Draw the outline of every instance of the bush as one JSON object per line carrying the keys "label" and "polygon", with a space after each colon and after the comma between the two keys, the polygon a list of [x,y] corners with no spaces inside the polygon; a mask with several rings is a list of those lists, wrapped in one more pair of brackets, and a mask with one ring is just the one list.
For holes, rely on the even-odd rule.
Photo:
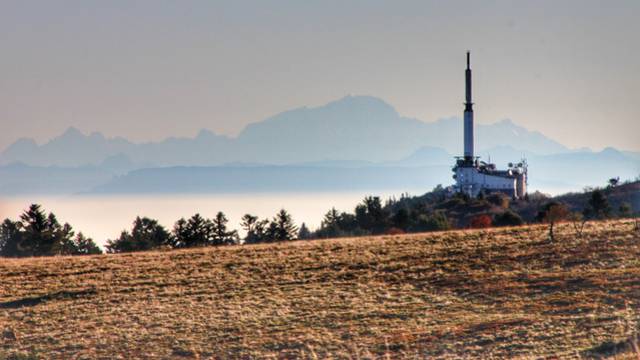
{"label": "bush", "polygon": [[500,193],[492,193],[487,197],[487,201],[492,204],[501,208],[506,209],[509,207],[510,200],[509,197],[504,194]]}
{"label": "bush", "polygon": [[492,223],[492,220],[490,216],[485,214],[480,214],[482,215],[477,215],[473,217],[470,221],[470,225],[468,225],[472,228],[486,228],[491,227]]}
{"label": "bush", "polygon": [[452,228],[452,225],[450,220],[443,211],[435,211],[434,213],[428,214],[423,214],[418,216],[417,221],[415,228],[416,231],[437,231],[448,230]]}
{"label": "bush", "polygon": [[524,224],[524,221],[521,216],[510,210],[508,210],[495,216],[494,223],[497,226],[519,226]]}

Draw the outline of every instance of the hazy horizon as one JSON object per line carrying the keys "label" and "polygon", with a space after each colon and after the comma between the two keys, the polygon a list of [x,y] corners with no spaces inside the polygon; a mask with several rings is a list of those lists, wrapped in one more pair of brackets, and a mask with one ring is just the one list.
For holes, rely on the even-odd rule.
{"label": "hazy horizon", "polygon": [[0,82],[1,119],[0,150],[21,137],[30,137],[41,143],[73,126],[85,133],[100,132],[109,137],[121,136],[136,142],[155,141],[171,136],[192,137],[202,128],[233,137],[248,124],[300,106],[316,107],[350,94],[379,96],[397,109],[401,115],[429,122],[453,116],[462,116],[464,52],[471,49],[477,123],[491,123],[506,118],[556,140],[571,148],[589,147],[597,151],[610,145],[623,150],[640,151],[636,135],[640,130],[634,84],[640,82],[640,50],[637,46],[639,3],[631,1],[600,2],[596,1],[485,2],[455,1],[445,3],[417,1],[285,2],[266,4],[257,1],[229,2],[112,1],[108,3],[73,1],[51,3],[12,1],[0,4],[0,32],[4,44],[0,65],[5,71]]}

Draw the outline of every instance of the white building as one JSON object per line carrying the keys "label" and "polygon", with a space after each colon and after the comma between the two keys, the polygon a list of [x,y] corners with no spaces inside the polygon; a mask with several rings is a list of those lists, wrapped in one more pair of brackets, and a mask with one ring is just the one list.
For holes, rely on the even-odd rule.
{"label": "white building", "polygon": [[453,168],[455,182],[454,190],[475,197],[482,193],[501,192],[518,199],[525,196],[527,189],[527,165],[525,160],[515,165],[510,163],[507,170],[497,170],[495,164],[485,163],[474,156],[474,136],[473,105],[471,98],[471,82],[470,53],[467,51],[467,67],[465,73],[466,100],[464,114],[464,157],[457,157],[456,164]]}

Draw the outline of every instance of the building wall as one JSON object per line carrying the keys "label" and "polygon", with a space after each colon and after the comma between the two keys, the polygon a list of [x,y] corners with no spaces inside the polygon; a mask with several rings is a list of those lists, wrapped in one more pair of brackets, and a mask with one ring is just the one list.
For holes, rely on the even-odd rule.
{"label": "building wall", "polygon": [[516,178],[510,178],[492,175],[479,172],[475,167],[459,167],[456,171],[456,184],[459,190],[466,193],[471,196],[476,196],[483,190],[490,192],[493,191],[498,191],[514,195],[516,195]]}

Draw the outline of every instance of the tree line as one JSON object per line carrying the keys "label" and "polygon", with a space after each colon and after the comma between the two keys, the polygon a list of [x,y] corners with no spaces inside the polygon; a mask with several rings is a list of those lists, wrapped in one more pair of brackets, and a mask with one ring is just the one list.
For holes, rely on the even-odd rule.
{"label": "tree line", "polygon": [[[197,213],[188,219],[182,218],[175,222],[172,230],[168,230],[156,220],[145,217],[136,217],[131,231],[123,231],[117,239],[107,241],[105,248],[108,253],[117,253],[150,250],[164,247],[177,249],[184,248],[240,244],[241,240],[238,231],[228,227],[228,220],[224,212],[218,212],[214,218],[208,219]],[[246,234],[242,242],[246,244],[266,243],[271,242],[292,240],[298,238],[298,229],[291,216],[286,210],[282,209],[271,219],[260,219],[256,216],[248,214],[243,216],[241,225]],[[303,223],[301,230],[307,227]]]}
{"label": "tree line", "polygon": [[[448,230],[456,228],[481,228],[495,226],[516,226],[528,223],[549,223],[549,238],[554,239],[554,225],[562,221],[571,220],[578,230],[583,228],[586,221],[594,219],[605,219],[613,216],[626,217],[635,215],[630,204],[622,201],[615,210],[610,204],[607,195],[614,190],[612,186],[602,189],[587,189],[584,194],[574,194],[573,198],[564,196],[554,198],[535,192],[518,201],[500,193],[482,194],[475,199],[462,194],[451,194],[439,186],[423,196],[413,197],[404,194],[398,199],[392,198],[383,202],[380,197],[367,196],[349,213],[332,208],[325,214],[318,229],[312,231],[303,223],[298,228],[288,212],[283,209],[270,219],[247,214],[242,217],[240,225],[245,235],[242,239],[237,230],[229,228],[226,215],[219,211],[211,220],[199,214],[177,220],[171,229],[167,229],[156,220],[145,217],[136,217],[130,231],[123,231],[118,238],[106,240],[105,249],[107,253],[121,253],[166,248],[176,249],[196,247],[267,243],[299,239],[304,240],[311,239]],[[101,250],[92,239],[85,237],[81,232],[76,234],[68,223],[60,224],[53,213],[46,214],[40,205],[33,204],[15,222],[7,218],[0,227],[0,256],[10,257],[101,254]]]}
{"label": "tree line", "polygon": [[103,253],[91,238],[87,238],[80,232],[76,234],[69,223],[60,224],[56,217],[53,213],[46,214],[40,205],[33,204],[23,213],[16,222],[6,218],[0,226],[0,256],[9,257],[49,256],[54,255],[87,255]]}

